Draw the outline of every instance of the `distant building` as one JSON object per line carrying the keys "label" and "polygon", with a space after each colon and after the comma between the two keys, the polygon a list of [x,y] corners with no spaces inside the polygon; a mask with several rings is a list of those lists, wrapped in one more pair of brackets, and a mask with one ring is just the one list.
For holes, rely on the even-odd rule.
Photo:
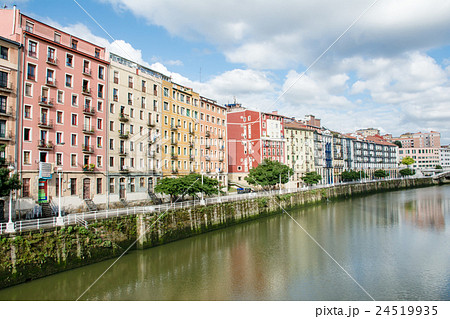
{"label": "distant building", "polygon": [[393,142],[396,141],[400,141],[402,144],[402,148],[429,148],[440,147],[440,132],[432,131],[428,133],[417,132],[419,133],[405,133],[397,137],[392,137],[392,135],[385,135],[385,138],[389,141]]}
{"label": "distant building", "polygon": [[415,163],[409,166],[413,169],[427,169],[434,168],[438,165],[440,165],[440,148],[432,148],[428,147],[424,148],[412,147],[410,148],[401,148],[399,151],[399,159],[400,163],[404,157],[410,157],[414,159]]}
{"label": "distant building", "polygon": [[369,136],[380,135],[380,130],[378,129],[372,128],[368,128],[366,129],[360,129],[356,131],[356,133],[361,135],[365,137]]}
{"label": "distant building", "polygon": [[447,146],[442,146],[439,151],[440,151],[440,165],[445,169],[450,169],[450,145],[445,145]]}

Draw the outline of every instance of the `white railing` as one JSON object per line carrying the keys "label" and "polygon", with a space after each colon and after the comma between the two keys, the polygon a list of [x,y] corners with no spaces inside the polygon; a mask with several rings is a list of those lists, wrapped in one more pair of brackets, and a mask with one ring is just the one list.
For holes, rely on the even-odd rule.
{"label": "white railing", "polygon": [[[190,200],[186,201],[149,206],[129,207],[110,210],[85,212],[67,215],[63,217],[64,225],[75,225],[79,224],[87,228],[88,221],[92,221],[131,215],[144,214],[154,214],[166,211],[200,206],[200,200]],[[250,199],[292,193],[314,189],[323,188],[327,188],[341,185],[352,184],[358,184],[362,181],[355,181],[338,183],[331,185],[316,185],[307,187],[265,191],[254,192],[241,194],[236,194],[205,198],[206,205]],[[18,232],[42,229],[56,227],[56,223],[57,217],[49,217],[30,220],[15,221],[15,231]],[[370,180],[364,181],[361,183],[372,183],[387,180],[401,180],[402,178],[390,179]],[[6,233],[6,223],[0,223],[0,234]]]}

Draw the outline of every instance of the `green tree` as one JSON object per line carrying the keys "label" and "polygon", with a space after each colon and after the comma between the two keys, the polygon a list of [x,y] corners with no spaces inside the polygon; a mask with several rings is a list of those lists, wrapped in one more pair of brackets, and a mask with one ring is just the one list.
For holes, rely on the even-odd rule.
{"label": "green tree", "polygon": [[287,166],[277,161],[273,161],[266,158],[261,164],[254,168],[250,169],[248,176],[244,179],[251,185],[260,186],[264,189],[268,189],[272,188],[280,182],[280,175],[281,177],[281,183],[284,184],[288,182],[288,176],[293,174],[293,170]]}
{"label": "green tree", "polygon": [[408,156],[404,157],[401,161],[401,164],[406,165],[409,167],[409,165],[411,165],[415,163],[415,160],[412,158]]}
{"label": "green tree", "polygon": [[397,140],[392,143],[396,145],[400,148],[402,148],[402,143],[399,141]]}
{"label": "green tree", "polygon": [[442,166],[438,164],[438,165],[435,166],[435,170],[436,169],[442,170],[444,168]]}
{"label": "green tree", "polygon": [[389,176],[389,173],[384,170],[380,169],[379,170],[375,170],[374,175],[375,177],[379,178],[383,178]]}
{"label": "green tree", "polygon": [[305,184],[306,183],[308,185],[313,185],[318,183],[322,178],[322,176],[315,172],[308,172],[302,177],[301,178]]}
{"label": "green tree", "polygon": [[219,182],[215,179],[203,176],[203,185],[202,182],[202,178],[200,174],[191,174],[176,178],[171,178],[167,177],[159,180],[155,188],[155,193],[162,193],[170,195],[172,202],[176,200],[180,195],[183,201],[186,195],[194,197],[198,197],[198,194],[203,192],[207,196],[217,193],[218,189]]}
{"label": "green tree", "polygon": [[20,189],[21,187],[21,182],[18,176],[18,174],[14,174],[10,177],[10,170],[6,168],[0,168],[0,196],[8,196],[10,195],[10,191]]}
{"label": "green tree", "polygon": [[345,181],[352,181],[367,177],[364,171],[357,171],[351,170],[349,171],[345,171],[341,173],[341,178]]}
{"label": "green tree", "polygon": [[399,171],[399,173],[403,176],[408,176],[413,175],[415,174],[415,170],[413,170],[409,168],[406,168]]}

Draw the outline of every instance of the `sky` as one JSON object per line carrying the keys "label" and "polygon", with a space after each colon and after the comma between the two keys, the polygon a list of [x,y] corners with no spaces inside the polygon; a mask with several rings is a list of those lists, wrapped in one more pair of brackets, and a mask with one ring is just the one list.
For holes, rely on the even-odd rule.
{"label": "sky", "polygon": [[301,119],[311,113],[321,119],[324,127],[344,133],[370,127],[398,136],[403,133],[435,130],[441,132],[441,144],[450,144],[450,9],[449,0],[267,0],[71,0],[59,1],[41,0],[2,1],[10,8],[14,2],[23,13],[102,46],[115,53],[168,75],[177,83],[190,87],[202,95],[223,104],[236,101],[246,107],[267,112],[277,110],[280,114]]}

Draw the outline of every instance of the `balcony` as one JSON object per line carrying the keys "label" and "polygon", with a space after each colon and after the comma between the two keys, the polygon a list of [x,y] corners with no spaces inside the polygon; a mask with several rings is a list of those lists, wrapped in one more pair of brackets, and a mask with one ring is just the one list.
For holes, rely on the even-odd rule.
{"label": "balcony", "polygon": [[154,151],[149,151],[148,153],[148,157],[151,158],[155,158],[156,155]]}
{"label": "balcony", "polygon": [[95,108],[88,106],[90,105],[85,105],[83,109],[83,114],[88,115],[94,116],[96,112]]}
{"label": "balcony", "polygon": [[54,105],[54,99],[51,99],[47,97],[41,96],[39,98],[39,105],[47,107],[53,107]]}
{"label": "balcony", "polygon": [[127,153],[125,149],[120,149],[119,152],[119,156],[127,156]]}
{"label": "balcony", "polygon": [[205,145],[205,149],[210,149],[210,145]]}
{"label": "balcony", "polygon": [[220,134],[218,138],[221,140],[223,139],[223,136],[221,135]]}
{"label": "balcony", "polygon": [[13,87],[11,82],[4,81],[0,81],[0,92],[4,92],[11,93],[13,92]]}
{"label": "balcony", "polygon": [[13,107],[11,106],[7,107],[0,107],[0,117],[13,117],[14,115],[13,111]]}
{"label": "balcony", "polygon": [[210,157],[209,156],[205,156],[205,160],[207,161],[211,161]]}
{"label": "balcony", "polygon": [[93,173],[95,168],[95,164],[91,163],[92,164],[87,164],[83,165],[82,170],[84,171],[82,172],[89,173]]}
{"label": "balcony", "polygon": [[47,78],[46,81],[46,85],[52,87],[56,87],[56,79],[52,78]]}
{"label": "balcony", "polygon": [[174,131],[177,131],[178,130],[178,126],[176,125],[171,125],[171,128],[170,129]]}
{"label": "balcony", "polygon": [[94,153],[94,150],[92,146],[91,145],[83,144],[82,147],[82,152],[85,153],[90,154]]}
{"label": "balcony", "polygon": [[155,123],[151,122],[148,122],[147,125],[150,129],[151,128],[155,127]]}
{"label": "balcony", "polygon": [[129,138],[129,134],[128,130],[127,132],[120,130],[119,131],[119,138],[123,139],[127,139]]}
{"label": "balcony", "polygon": [[91,76],[91,72],[92,73],[90,68],[86,67],[84,67],[82,71],[83,74],[89,76]]}
{"label": "balcony", "polygon": [[190,169],[190,174],[195,174],[196,172],[196,170],[194,169]]}
{"label": "balcony", "polygon": [[52,141],[39,140],[38,145],[38,149],[41,150],[53,150],[53,146],[54,148]]}
{"label": "balcony", "polygon": [[195,132],[191,130],[189,132],[190,135],[195,135]]}
{"label": "balcony", "polygon": [[133,105],[132,102],[132,100],[128,99],[128,105]]}
{"label": "balcony", "polygon": [[194,148],[194,143],[192,142],[189,143],[189,148]]}
{"label": "balcony", "polygon": [[82,130],[84,134],[88,134],[90,135],[94,134],[94,126],[86,125],[84,125],[83,130]]}
{"label": "balcony", "polygon": [[195,159],[194,155],[190,155],[189,158],[190,161],[195,161]]}
{"label": "balcony", "polygon": [[224,160],[224,158],[219,158],[219,162],[223,162]]}
{"label": "balcony", "polygon": [[206,131],[205,134],[206,137],[210,137],[211,134],[210,131]]}
{"label": "balcony", "polygon": [[56,67],[57,63],[57,59],[55,57],[47,56],[47,59],[46,61],[48,64],[55,65]]}
{"label": "balcony", "polygon": [[122,173],[127,174],[129,171],[128,167],[124,165],[125,166],[122,166],[119,168],[119,172]]}
{"label": "balcony", "polygon": [[124,122],[128,122],[129,120],[129,119],[128,115],[124,114],[125,113],[120,113],[119,117],[119,121]]}
{"label": "balcony", "polygon": [[38,127],[48,129],[52,129],[53,127],[53,120],[48,120],[46,117],[42,117],[40,121],[38,123]]}
{"label": "balcony", "polygon": [[171,145],[176,145],[179,143],[174,139],[171,140]]}
{"label": "balcony", "polygon": [[91,89],[87,87],[83,87],[82,90],[82,94],[84,95],[91,96]]}
{"label": "balcony", "polygon": [[175,160],[179,159],[178,158],[177,154],[173,153],[171,155],[171,159]]}
{"label": "balcony", "polygon": [[178,174],[178,169],[172,169],[172,174]]}

